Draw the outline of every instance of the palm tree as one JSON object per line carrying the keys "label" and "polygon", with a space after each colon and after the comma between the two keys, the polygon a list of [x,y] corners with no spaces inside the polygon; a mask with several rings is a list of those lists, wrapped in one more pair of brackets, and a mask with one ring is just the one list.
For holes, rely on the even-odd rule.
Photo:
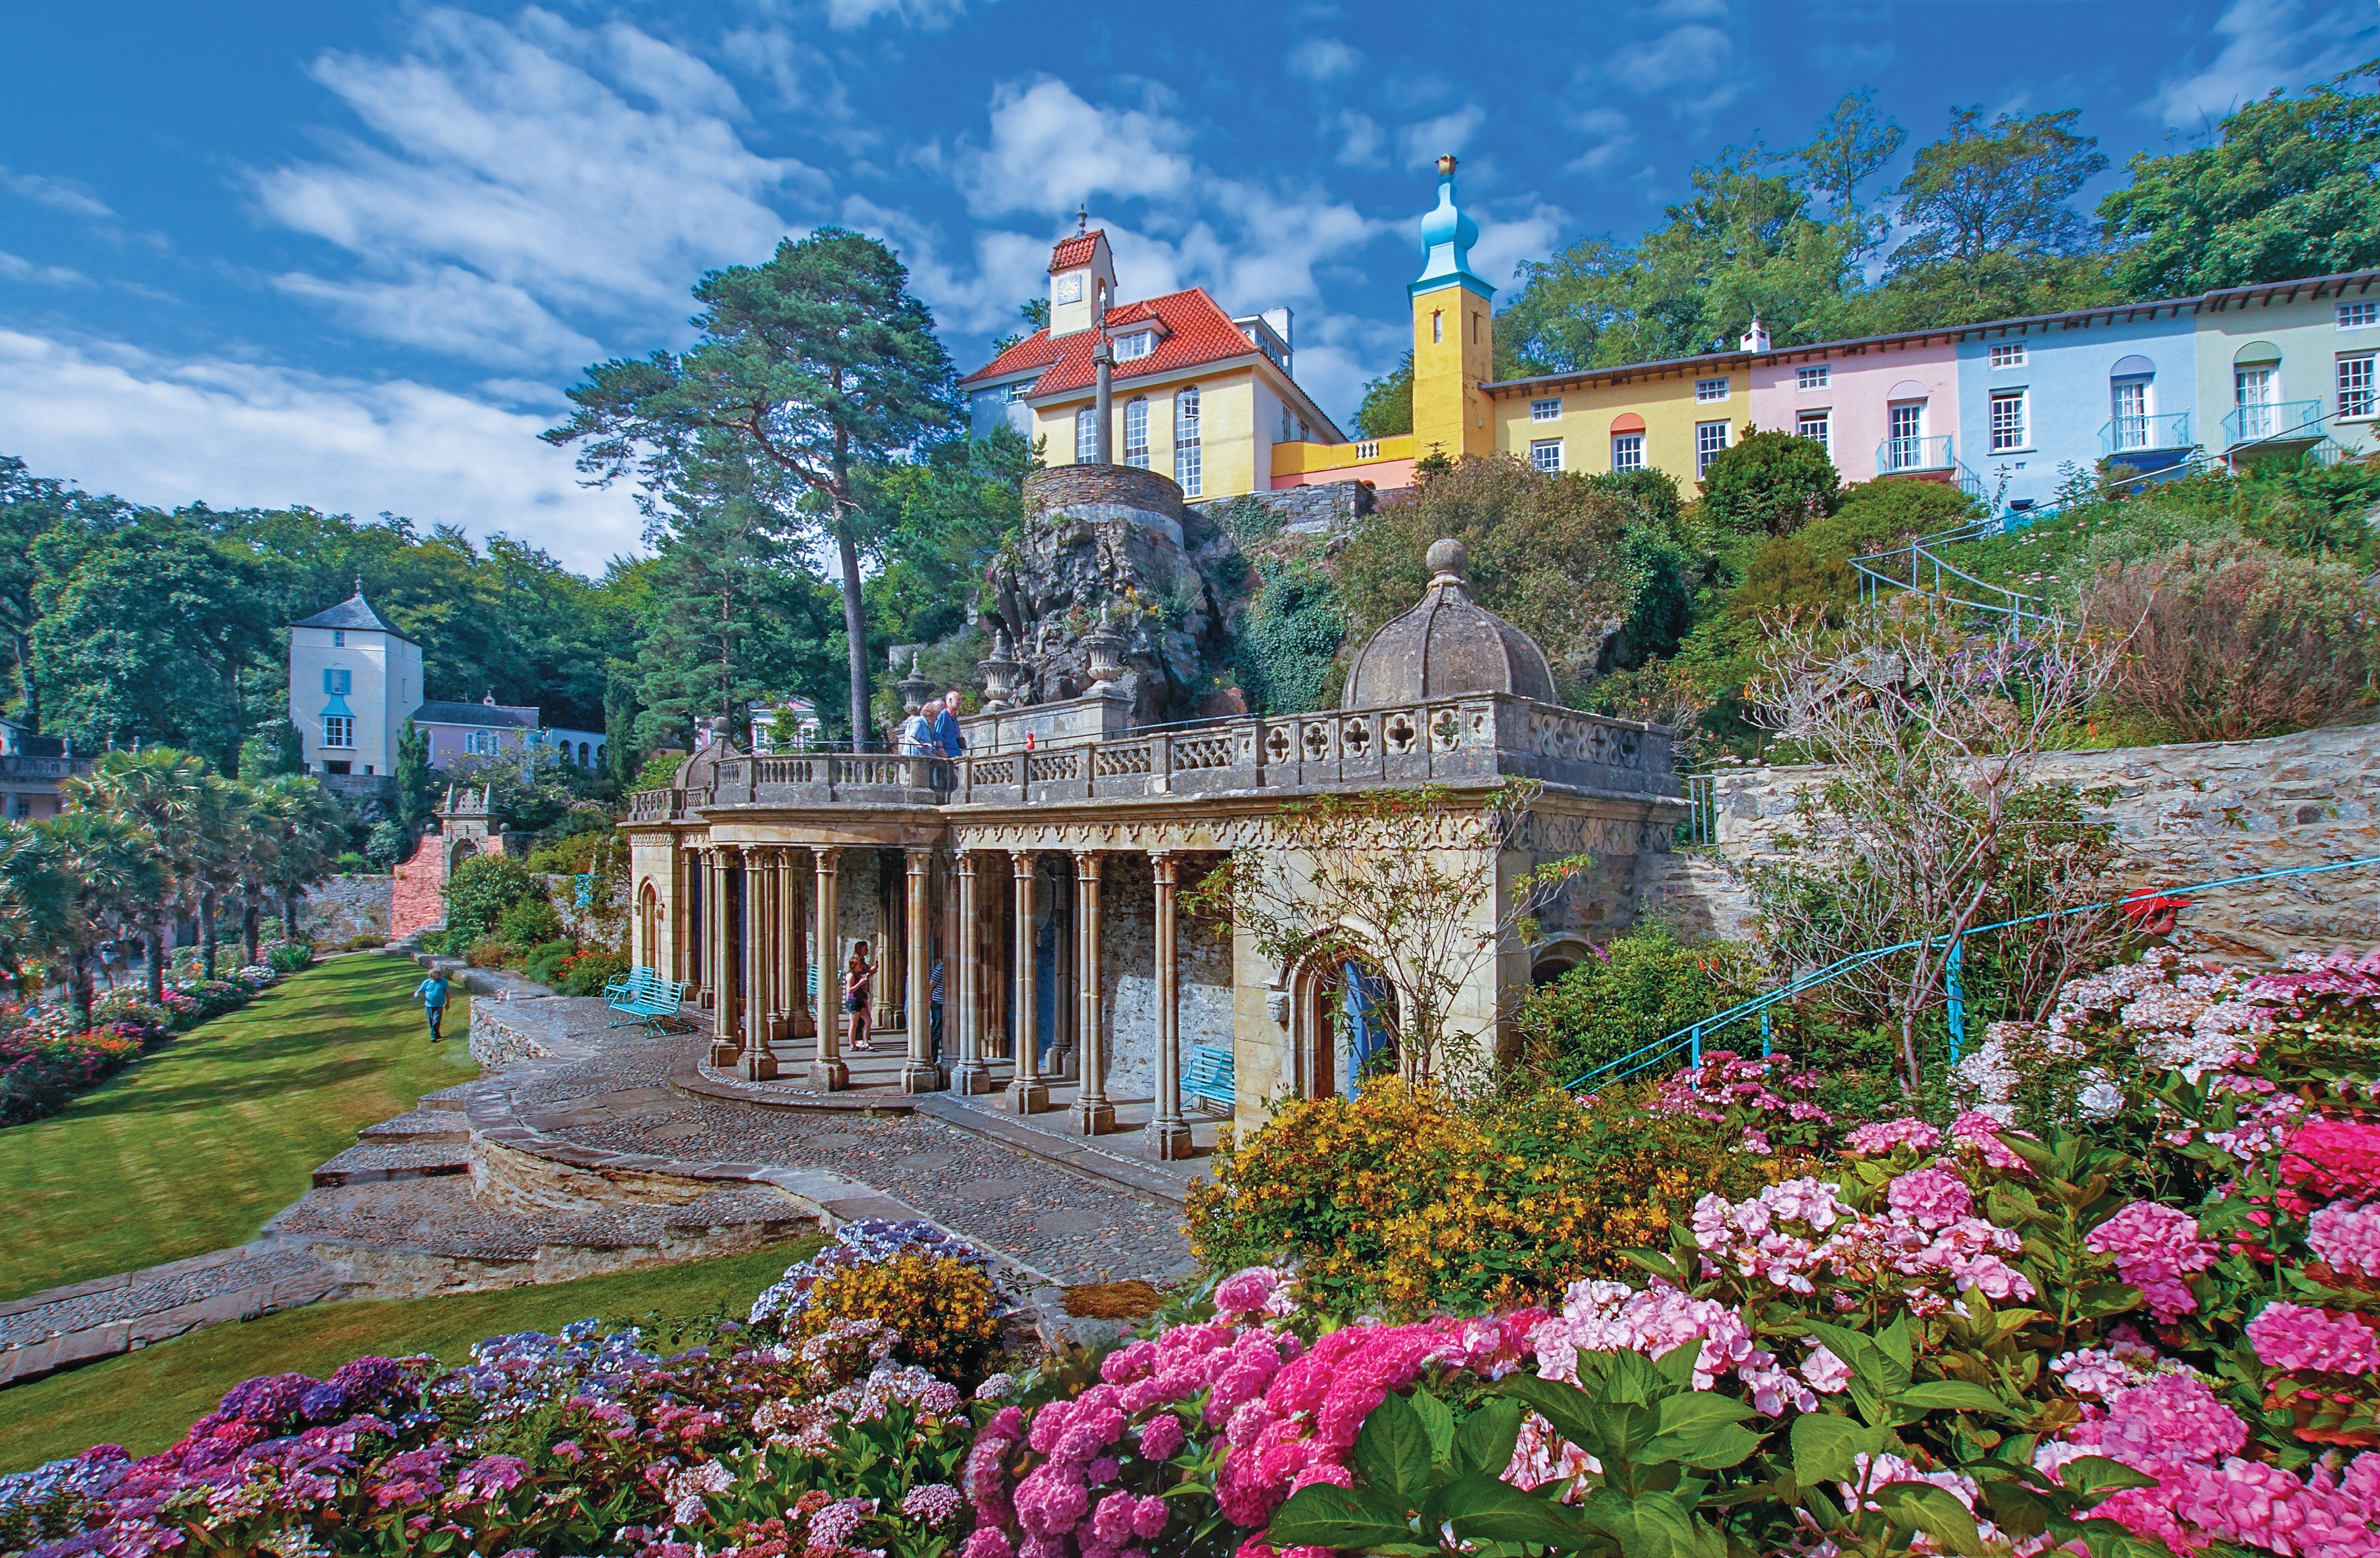
{"label": "palm tree", "polygon": [[168,913],[177,908],[196,916],[203,900],[202,874],[208,863],[210,845],[204,832],[212,774],[203,757],[165,747],[153,747],[139,751],[112,750],[96,759],[91,775],[67,778],[59,786],[67,808],[111,816],[136,825],[158,854],[166,874],[164,888],[141,916],[141,931],[147,944],[149,996],[152,1003],[162,1003],[164,963],[164,926]]}
{"label": "palm tree", "polygon": [[92,1002],[92,961],[100,944],[148,914],[164,892],[168,878],[163,859],[140,829],[131,822],[93,811],[79,809],[31,825],[55,847],[55,873],[62,879],[62,887],[50,890],[51,911],[37,927],[47,952],[66,961],[69,999],[79,1025],[90,1026]]}
{"label": "palm tree", "polygon": [[65,917],[67,884],[56,839],[29,824],[0,822],[0,970],[20,992],[24,992],[26,961],[46,955],[55,925]]}
{"label": "palm tree", "polygon": [[263,878],[269,895],[280,904],[285,936],[294,940],[298,932],[298,904],[307,887],[331,874],[346,837],[342,804],[315,780],[296,774],[267,779],[252,787],[261,809],[271,818],[278,844],[276,858]]}

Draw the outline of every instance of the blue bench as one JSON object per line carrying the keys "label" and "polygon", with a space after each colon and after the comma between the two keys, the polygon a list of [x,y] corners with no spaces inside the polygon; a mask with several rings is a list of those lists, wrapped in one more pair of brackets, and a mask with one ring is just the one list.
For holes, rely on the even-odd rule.
{"label": "blue bench", "polygon": [[607,985],[604,994],[608,1008],[625,1014],[624,1018],[610,1025],[613,1029],[638,1023],[657,1036],[663,1031],[663,1024],[676,1019],[685,996],[686,984],[662,979],[655,969],[638,967]]}
{"label": "blue bench", "polygon": [[1228,1114],[1233,1110],[1235,1096],[1235,1059],[1232,1050],[1193,1045],[1187,1054],[1182,1086],[1184,1093],[1196,1103],[1218,1105],[1221,1113]]}

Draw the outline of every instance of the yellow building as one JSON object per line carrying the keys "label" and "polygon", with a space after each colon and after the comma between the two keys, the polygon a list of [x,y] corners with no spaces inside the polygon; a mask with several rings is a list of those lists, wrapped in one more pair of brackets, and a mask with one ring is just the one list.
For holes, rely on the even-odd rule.
{"label": "yellow building", "polygon": [[978,436],[1004,421],[1029,438],[1043,440],[1046,465],[1092,463],[1099,459],[1094,349],[1104,338],[1112,356],[1109,448],[1111,461],[1170,474],[1191,499],[1224,497],[1272,488],[1277,474],[1302,470],[1307,451],[1354,447],[1294,380],[1290,310],[1234,318],[1201,287],[1128,303],[1117,301],[1113,256],[1103,230],[1085,230],[1055,245],[1050,262],[1050,323],[961,381]]}

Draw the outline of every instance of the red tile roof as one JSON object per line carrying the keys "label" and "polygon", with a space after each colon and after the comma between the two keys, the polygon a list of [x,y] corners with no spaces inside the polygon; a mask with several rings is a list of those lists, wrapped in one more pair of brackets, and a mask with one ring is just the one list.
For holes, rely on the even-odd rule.
{"label": "red tile roof", "polygon": [[1052,273],[1088,263],[1092,259],[1098,245],[1104,237],[1104,229],[1095,229],[1083,234],[1062,239],[1054,248],[1049,269]]}
{"label": "red tile roof", "polygon": [[[1194,288],[1110,310],[1106,320],[1111,336],[1129,334],[1131,325],[1155,320],[1164,327],[1151,355],[1113,365],[1112,377],[1116,383],[1259,353],[1204,288]],[[1038,396],[1088,387],[1096,382],[1090,353],[1099,333],[1087,329],[1051,340],[1044,328],[1018,343],[960,382],[964,383],[1038,368],[1044,370],[1028,393]]]}

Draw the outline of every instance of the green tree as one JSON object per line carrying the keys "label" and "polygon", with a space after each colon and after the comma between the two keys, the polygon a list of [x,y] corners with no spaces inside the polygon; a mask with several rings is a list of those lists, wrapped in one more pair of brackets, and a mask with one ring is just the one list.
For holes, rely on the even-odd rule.
{"label": "green tree", "polygon": [[68,811],[31,825],[55,846],[55,864],[63,886],[50,896],[55,909],[39,932],[46,952],[64,964],[69,1000],[79,1026],[88,1028],[91,1020],[93,965],[101,943],[117,937],[128,924],[137,923],[165,888],[166,875],[161,859],[136,826],[126,821],[91,811]]}
{"label": "green tree", "polygon": [[408,719],[400,733],[394,775],[397,791],[397,822],[408,831],[418,830],[434,810],[439,788],[437,776],[431,764],[430,734]]}
{"label": "green tree", "polygon": [[1335,661],[1345,637],[1345,623],[1330,577],[1307,561],[1259,558],[1256,565],[1263,581],[1249,603],[1242,632],[1232,649],[1237,680],[1251,712],[1274,715],[1330,707],[1337,700],[1344,669]]}
{"label": "green tree", "polygon": [[60,848],[53,835],[29,823],[0,820],[0,970],[21,994],[28,989],[27,965],[46,956],[52,928],[65,917],[69,884],[60,864]]}
{"label": "green tree", "polygon": [[238,678],[244,669],[281,654],[280,634],[255,610],[264,581],[254,558],[178,518],[151,513],[102,533],[55,529],[34,544],[41,618],[33,632],[34,659],[53,713],[67,731],[91,748],[130,739],[188,747],[226,768],[236,765],[246,728]]}
{"label": "green tree", "polygon": [[1702,504],[1725,530],[1737,535],[1784,535],[1813,519],[1833,512],[1841,502],[1840,480],[1827,448],[1816,441],[1780,432],[1765,432],[1755,429],[1714,458],[1705,476]]}
{"label": "green tree", "polygon": [[1409,350],[1394,371],[1366,383],[1354,421],[1358,437],[1374,440],[1413,432],[1413,396],[1414,354]]}
{"label": "green tree", "polygon": [[631,667],[617,663],[610,670],[604,705],[604,774],[615,787],[625,785],[638,768],[642,749],[637,729],[638,708],[637,688]]}
{"label": "green tree", "polygon": [[579,467],[600,482],[635,472],[650,494],[716,471],[729,456],[749,468],[733,489],[779,535],[797,534],[805,519],[821,529],[837,554],[844,600],[850,719],[856,740],[867,726],[870,679],[860,558],[875,541],[866,530],[855,477],[861,467],[887,463],[951,428],[957,415],[953,371],[925,306],[908,293],[906,271],[876,238],[823,226],[803,239],[783,241],[769,263],[708,273],[696,286],[701,339],[686,352],[596,363],[568,394],[579,411],[543,436],[558,445],[584,441]]}
{"label": "green tree", "polygon": [[139,830],[155,854],[163,871],[157,894],[140,915],[140,929],[146,945],[150,1000],[162,1002],[164,962],[164,928],[168,914],[177,908],[196,915],[204,895],[203,874],[210,861],[211,842],[203,832],[212,808],[211,790],[218,783],[200,756],[167,747],[152,747],[140,751],[112,750],[95,759],[91,773],[61,781],[61,796],[67,809],[107,816]]}
{"label": "green tree", "polygon": [[1838,216],[1866,212],[1858,190],[1888,164],[1906,140],[1906,130],[1876,109],[1873,89],[1864,89],[1843,97],[1822,123],[1812,141],[1795,153],[1810,189],[1826,195]]}
{"label": "green tree", "polygon": [[17,718],[30,729],[40,730],[42,716],[40,685],[33,666],[32,636],[41,613],[37,588],[41,575],[34,554],[34,543],[67,521],[89,500],[70,486],[51,478],[34,477],[19,457],[0,455],[0,633],[6,633],[17,684]]}
{"label": "green tree", "polygon": [[2129,163],[2130,183],[2102,200],[2097,211],[2117,250],[2116,285],[2128,298],[2170,298],[2226,287],[2380,266],[2380,62],[2374,62],[2292,99],[2279,91],[2235,110],[2222,120],[2214,143],[2167,155],[2137,154]]}
{"label": "green tree", "polygon": [[984,439],[950,440],[930,447],[922,458],[867,468],[858,485],[871,531],[882,538],[883,566],[868,586],[875,663],[882,663],[882,651],[894,642],[932,642],[958,630],[1002,538],[1023,523],[1022,481],[1039,463],[1034,445],[1004,425]]}
{"label": "green tree", "polygon": [[262,723],[242,743],[238,765],[241,775],[253,779],[304,773],[301,735],[294,722],[285,716]]}

